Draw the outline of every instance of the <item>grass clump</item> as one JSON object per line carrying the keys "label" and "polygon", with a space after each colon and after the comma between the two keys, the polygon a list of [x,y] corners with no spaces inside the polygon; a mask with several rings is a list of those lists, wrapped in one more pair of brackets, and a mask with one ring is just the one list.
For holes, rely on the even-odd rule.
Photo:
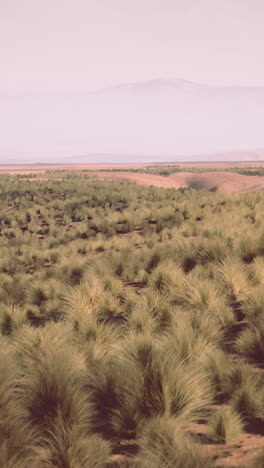
{"label": "grass clump", "polygon": [[254,418],[263,417],[263,401],[264,396],[263,391],[263,381],[261,375],[253,371],[251,367],[247,364],[242,362],[233,364],[226,374],[226,378],[224,382],[224,389],[229,398],[229,401],[233,408],[244,418]]}
{"label": "grass clump", "polygon": [[240,336],[236,339],[235,347],[238,353],[245,357],[247,357],[252,361],[261,364],[264,362],[264,328],[262,324],[258,324],[257,326],[253,325],[248,326],[245,330],[241,332]]}
{"label": "grass clump", "polygon": [[228,444],[233,442],[241,436],[243,432],[244,425],[240,415],[231,408],[229,407],[222,407],[215,411],[210,417],[208,421],[208,435],[210,439],[214,441]]}

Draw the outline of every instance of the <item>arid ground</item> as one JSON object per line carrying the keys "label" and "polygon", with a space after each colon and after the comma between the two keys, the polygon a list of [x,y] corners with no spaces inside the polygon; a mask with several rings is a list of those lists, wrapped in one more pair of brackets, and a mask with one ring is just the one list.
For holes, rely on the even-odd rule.
{"label": "arid ground", "polygon": [[263,176],[249,176],[221,171],[223,172],[214,172],[197,174],[184,172],[173,174],[167,177],[151,174],[145,174],[129,172],[99,172],[91,173],[91,175],[95,175],[101,179],[115,180],[118,179],[125,179],[140,185],[168,188],[195,188],[206,189],[228,194],[228,193],[260,190],[264,189],[264,180]]}
{"label": "arid ground", "polygon": [[[128,170],[142,170],[151,166],[151,164],[138,163],[116,164],[69,164],[61,165],[57,164],[51,165],[18,165],[10,166],[0,165],[0,174],[21,175],[35,174],[40,174],[39,179],[45,179],[49,176],[44,176],[46,171],[52,171],[69,170],[78,172],[85,171],[86,175],[91,175],[102,180],[125,180],[141,185],[168,188],[196,188],[214,191],[225,194],[236,192],[243,192],[264,189],[264,176],[251,176],[229,172],[233,168],[237,168],[241,169],[246,168],[254,170],[254,168],[264,168],[264,162],[235,162],[229,163],[225,162],[215,163],[206,162],[202,163],[176,163],[180,170],[194,168],[207,171],[215,168],[215,172],[194,173],[186,172],[175,173],[165,177],[161,175],[140,173],[134,172]],[[164,165],[155,163],[155,166],[161,167]],[[163,164],[167,167],[173,164]]]}

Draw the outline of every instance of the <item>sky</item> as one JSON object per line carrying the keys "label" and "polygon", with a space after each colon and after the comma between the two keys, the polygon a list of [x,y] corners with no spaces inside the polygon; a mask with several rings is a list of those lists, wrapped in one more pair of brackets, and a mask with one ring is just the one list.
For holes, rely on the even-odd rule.
{"label": "sky", "polygon": [[[39,151],[37,139],[32,146],[29,141],[21,143],[21,121],[31,110],[34,96],[51,99],[56,95],[66,96],[84,93],[113,85],[162,78],[177,78],[214,85],[264,86],[264,0],[0,0],[0,98],[3,104],[0,108],[0,123],[5,135],[0,138],[0,163],[6,157],[16,157],[37,154],[45,155],[45,150]],[[13,120],[5,122],[5,114],[14,116]],[[24,133],[30,136],[30,124]],[[52,143],[51,139],[47,152],[51,153]],[[40,148],[44,134],[38,138]],[[90,150],[83,145],[82,152]],[[19,118],[14,114],[17,106]],[[41,103],[39,109],[40,113],[43,108]],[[74,144],[70,151],[74,152]]]}

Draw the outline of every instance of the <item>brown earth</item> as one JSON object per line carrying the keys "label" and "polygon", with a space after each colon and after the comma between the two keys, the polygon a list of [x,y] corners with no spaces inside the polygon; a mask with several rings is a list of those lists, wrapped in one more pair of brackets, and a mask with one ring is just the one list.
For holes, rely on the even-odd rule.
{"label": "brown earth", "polygon": [[178,173],[170,175],[169,178],[184,187],[191,187],[203,189],[208,189],[215,188],[217,192],[225,193],[240,192],[264,189],[264,176],[250,176],[221,171],[222,172],[211,172],[198,174],[190,173]]}
{"label": "brown earth", "polygon": [[221,171],[222,172],[212,172],[199,174],[186,172],[176,173],[169,176],[164,176],[149,174],[126,172],[91,172],[90,174],[97,177],[101,180],[111,180],[124,179],[140,185],[161,187],[168,188],[181,188],[188,187],[195,188],[199,190],[211,190],[226,194],[234,192],[243,192],[247,191],[260,190],[264,189],[264,176],[249,176],[233,173]]}

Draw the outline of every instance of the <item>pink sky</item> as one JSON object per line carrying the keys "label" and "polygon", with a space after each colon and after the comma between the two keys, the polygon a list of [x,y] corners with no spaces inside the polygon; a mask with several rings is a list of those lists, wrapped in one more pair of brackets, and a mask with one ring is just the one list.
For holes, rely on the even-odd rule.
{"label": "pink sky", "polygon": [[206,83],[264,85],[264,0],[0,0],[0,47],[1,53],[0,94],[7,93],[46,92],[90,90],[122,82],[128,82],[160,77],[177,77]]}
{"label": "pink sky", "polygon": [[[76,94],[83,95],[87,92],[116,84],[162,78],[177,78],[215,85],[264,86],[264,0],[0,0],[0,133],[0,162],[5,162],[7,157],[19,157],[26,160],[27,156],[43,159],[46,155],[63,154],[67,150],[69,154],[83,154],[91,151],[87,138],[88,117],[80,102],[75,118],[71,110],[76,104],[69,102],[69,96]],[[52,100],[58,94],[62,97],[62,101]],[[161,139],[158,152],[163,148]],[[258,145],[260,140],[252,139]],[[97,150],[94,144],[92,151]]]}

